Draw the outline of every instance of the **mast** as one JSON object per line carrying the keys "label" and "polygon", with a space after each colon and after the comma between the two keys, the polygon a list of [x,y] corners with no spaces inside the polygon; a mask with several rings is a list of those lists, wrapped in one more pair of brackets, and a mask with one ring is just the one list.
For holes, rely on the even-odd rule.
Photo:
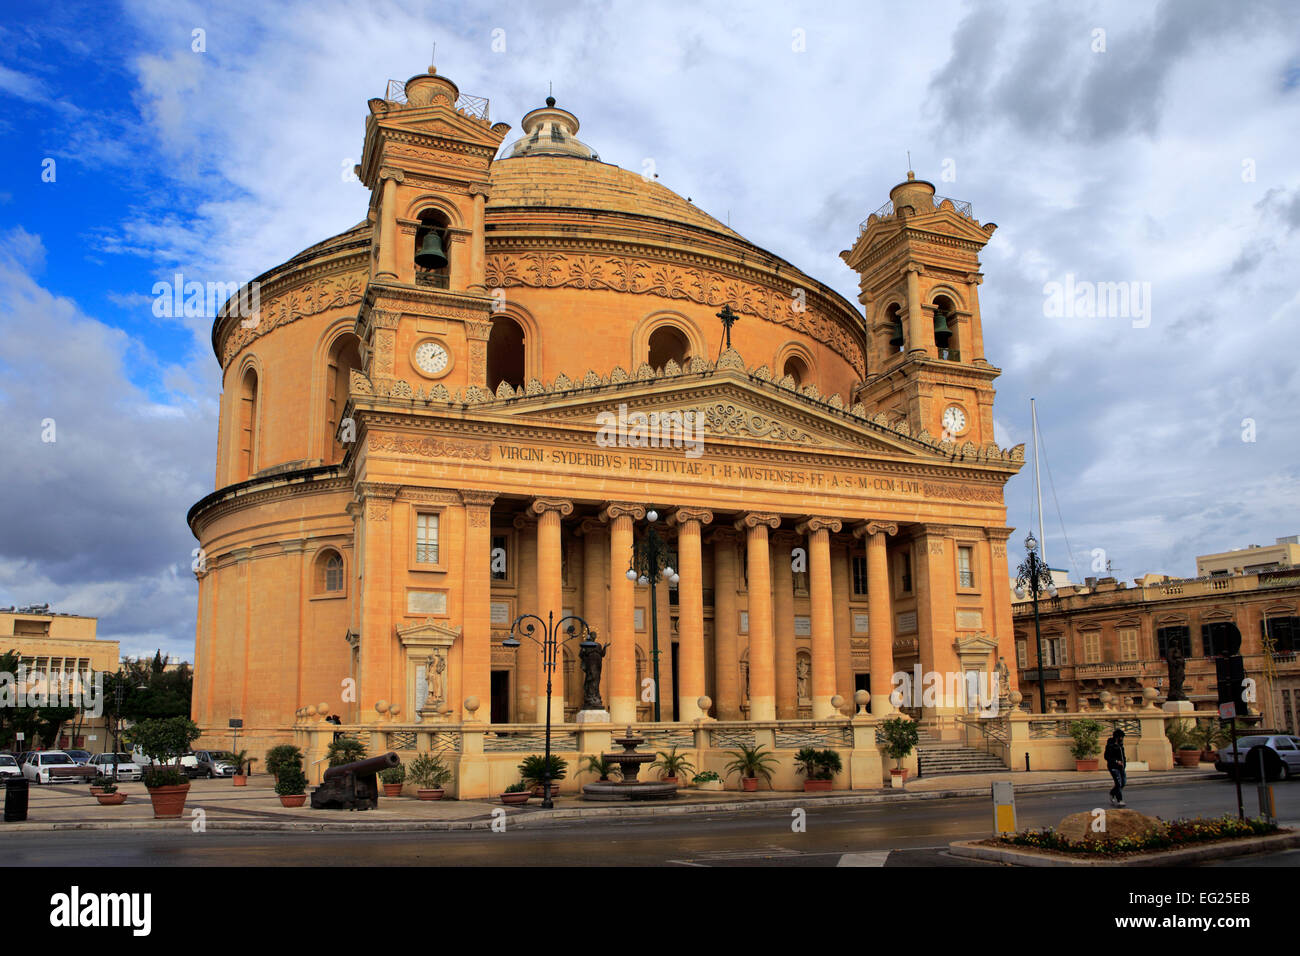
{"label": "mast", "polygon": [[1041,494],[1038,449],[1038,429],[1036,413],[1035,399],[1031,398],[1031,410],[1033,453],[1033,467],[1038,523],[1040,556],[1045,566],[1047,565]]}

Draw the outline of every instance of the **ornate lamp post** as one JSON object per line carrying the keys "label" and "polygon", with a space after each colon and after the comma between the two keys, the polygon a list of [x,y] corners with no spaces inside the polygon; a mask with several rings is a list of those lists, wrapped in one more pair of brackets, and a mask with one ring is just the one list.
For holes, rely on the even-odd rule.
{"label": "ornate lamp post", "polygon": [[668,544],[658,533],[656,525],[660,515],[652,507],[646,511],[647,529],[641,540],[635,543],[629,569],[626,573],[628,579],[642,586],[650,585],[650,602],[654,699],[654,721],[659,722],[661,718],[658,628],[656,582],[661,575],[671,584],[676,585],[681,577],[668,563]]}
{"label": "ornate lamp post", "polygon": [[[600,647],[591,638],[590,630],[585,620],[575,615],[567,615],[556,621],[553,612],[548,612],[548,617],[545,621],[535,614],[523,614],[516,618],[511,627],[509,636],[502,642],[502,646],[515,651],[522,645],[515,635],[520,634],[543,648],[543,664],[546,674],[546,713],[545,752],[543,774],[543,808],[553,808],[551,793],[551,715],[552,679],[559,655],[560,646],[578,637],[583,636],[579,648]],[[542,627],[542,636],[540,640],[534,636],[538,624]],[[562,627],[567,636],[561,640],[558,636]]]}
{"label": "ornate lamp post", "polygon": [[1040,702],[1040,712],[1046,713],[1045,689],[1039,609],[1039,595],[1045,593],[1050,597],[1056,597],[1057,591],[1052,581],[1050,570],[1038,555],[1038,542],[1031,532],[1025,540],[1027,555],[1023,562],[1018,566],[1015,590],[1017,597],[1023,599],[1027,593],[1033,598],[1035,633],[1038,667],[1038,683]]}

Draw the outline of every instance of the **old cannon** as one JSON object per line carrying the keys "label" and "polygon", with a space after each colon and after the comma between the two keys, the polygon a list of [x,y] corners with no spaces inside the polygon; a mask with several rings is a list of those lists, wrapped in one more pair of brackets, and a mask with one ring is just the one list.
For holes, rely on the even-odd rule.
{"label": "old cannon", "polygon": [[321,785],[313,790],[311,796],[312,809],[337,809],[364,810],[377,808],[379,791],[376,776],[382,770],[400,765],[400,760],[396,753],[390,751],[383,755],[328,768],[324,772]]}

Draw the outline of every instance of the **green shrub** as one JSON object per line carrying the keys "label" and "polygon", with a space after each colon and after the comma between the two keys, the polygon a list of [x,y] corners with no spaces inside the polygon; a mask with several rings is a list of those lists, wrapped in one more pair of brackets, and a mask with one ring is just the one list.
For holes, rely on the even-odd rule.
{"label": "green shrub", "polygon": [[880,725],[886,739],[886,754],[896,760],[896,767],[901,768],[903,759],[911,753],[919,741],[918,727],[915,722],[905,717],[894,716],[887,719]]}
{"label": "green shrub", "polygon": [[145,787],[176,786],[188,782],[183,772],[173,763],[190,750],[190,745],[202,734],[197,724],[185,717],[145,719],[128,730],[124,736],[129,745],[139,748],[142,753],[163,766],[146,768],[144,775]]}
{"label": "green shrub", "polygon": [[1101,751],[1100,737],[1104,729],[1100,723],[1091,719],[1081,719],[1070,723],[1068,729],[1072,738],[1071,753],[1075,760],[1088,760],[1097,757]]}
{"label": "green shrub", "polygon": [[721,780],[720,776],[716,771],[707,770],[693,776],[692,783],[697,785],[701,783],[717,781]]}
{"label": "green shrub", "polygon": [[365,759],[366,755],[365,746],[358,740],[346,737],[342,737],[329,743],[326,754],[329,767],[339,766]]}
{"label": "green shrub", "polygon": [[504,793],[519,793],[531,789],[525,782],[520,781],[506,787]]}
{"label": "green shrub", "polygon": [[[518,767],[523,781],[533,786],[541,786],[547,764],[543,755],[534,754],[525,758]],[[552,754],[550,758],[550,781],[555,782],[564,779],[567,772],[567,762],[557,754]]]}
{"label": "green shrub", "polygon": [[282,767],[278,776],[275,786],[275,792],[282,796],[301,795],[306,793],[307,779],[300,765],[296,764],[289,764]]}
{"label": "green shrub", "polygon": [[268,750],[265,757],[265,764],[267,772],[279,778],[282,770],[292,765],[296,765],[301,768],[303,763],[303,753],[298,747],[290,744],[283,744],[272,747]]}
{"label": "green shrub", "polygon": [[421,789],[442,789],[452,776],[452,771],[444,764],[439,756],[427,753],[420,753],[410,762],[409,775],[412,781]]}
{"label": "green shrub", "polygon": [[401,784],[405,782],[407,772],[407,768],[403,765],[399,764],[398,766],[386,768],[380,771],[379,776],[380,780],[385,784]]}
{"label": "green shrub", "polygon": [[739,750],[728,753],[733,758],[726,765],[724,769],[728,775],[735,774],[742,778],[762,778],[771,786],[772,773],[776,763],[775,755],[763,749],[762,745],[748,746],[740,743]]}
{"label": "green shrub", "polygon": [[687,758],[685,754],[679,754],[675,745],[670,751],[657,753],[655,761],[651,763],[651,769],[659,769],[661,778],[670,777],[681,777],[695,770],[694,766]]}

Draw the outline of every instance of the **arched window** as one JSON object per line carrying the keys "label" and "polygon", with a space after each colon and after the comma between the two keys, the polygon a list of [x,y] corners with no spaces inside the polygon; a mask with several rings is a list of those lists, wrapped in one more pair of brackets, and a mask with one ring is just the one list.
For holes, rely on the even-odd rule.
{"label": "arched window", "polygon": [[414,244],[415,277],[417,285],[439,288],[449,288],[450,265],[450,244],[447,232],[448,222],[443,214],[430,210],[420,213]]}
{"label": "arched window", "polygon": [[345,333],[336,340],[329,352],[326,380],[326,433],[325,446],[327,450],[326,464],[335,464],[343,460],[347,448],[346,444],[340,441],[339,430],[342,416],[349,394],[351,369],[361,369],[360,342],[355,334]]}
{"label": "arched window", "polygon": [[516,389],[522,389],[525,383],[526,357],[525,335],[522,327],[511,317],[500,315],[493,319],[487,350],[487,381],[489,389],[494,392],[503,381]]}
{"label": "arched window", "polygon": [[810,372],[806,362],[800,356],[792,355],[786,359],[782,372],[782,376],[791,376],[794,380],[794,388],[799,388],[809,383]]}
{"label": "arched window", "polygon": [[933,311],[934,342],[939,358],[958,362],[960,355],[958,348],[955,307],[947,296],[939,296],[934,300]]}
{"label": "arched window", "polygon": [[315,563],[315,591],[319,594],[323,593],[340,592],[344,591],[344,567],[341,555],[333,549],[328,549],[321,552],[318,556]]}
{"label": "arched window", "polygon": [[664,325],[654,330],[649,337],[648,362],[652,368],[662,369],[670,359],[683,368],[690,358],[689,340],[682,331],[671,325]]}
{"label": "arched window", "polygon": [[902,321],[900,315],[900,307],[896,304],[891,304],[886,311],[886,321],[889,334],[888,345],[886,351],[887,355],[902,353],[905,347],[905,341]]}
{"label": "arched window", "polygon": [[241,379],[239,393],[237,445],[235,461],[234,478],[236,482],[246,480],[253,476],[256,450],[258,406],[258,377],[254,368],[248,368]]}

